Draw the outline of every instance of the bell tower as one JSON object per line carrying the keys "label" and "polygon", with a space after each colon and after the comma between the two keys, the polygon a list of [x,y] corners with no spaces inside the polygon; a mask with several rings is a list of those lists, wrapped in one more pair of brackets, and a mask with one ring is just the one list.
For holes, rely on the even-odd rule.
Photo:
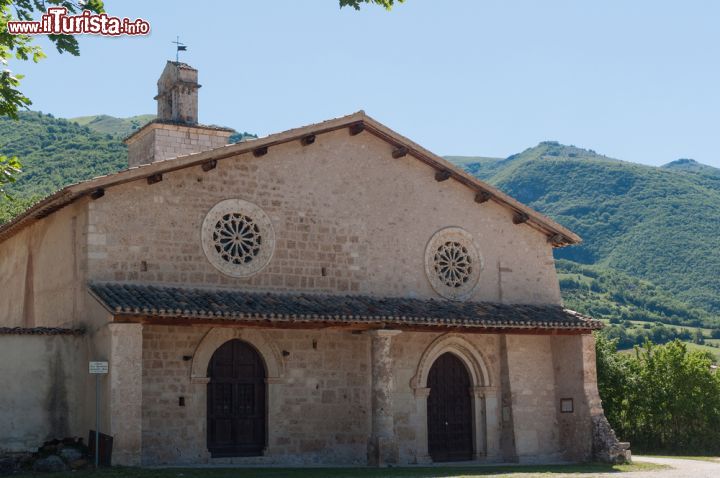
{"label": "bell tower", "polygon": [[154,98],[157,102],[157,118],[143,126],[124,140],[128,148],[128,167],[133,167],[222,147],[228,143],[228,139],[234,130],[227,128],[198,124],[198,71],[185,63],[174,61],[168,61],[157,83],[158,93]]}
{"label": "bell tower", "polygon": [[154,98],[157,102],[157,116],[159,120],[193,125],[198,123],[198,90],[201,86],[198,82],[198,71],[185,63],[168,61],[157,83],[158,93]]}

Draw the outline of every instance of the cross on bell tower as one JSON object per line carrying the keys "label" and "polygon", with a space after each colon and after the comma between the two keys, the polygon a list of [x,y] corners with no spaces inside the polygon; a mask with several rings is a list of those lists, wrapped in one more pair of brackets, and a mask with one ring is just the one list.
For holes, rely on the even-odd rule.
{"label": "cross on bell tower", "polygon": [[182,51],[187,51],[187,46],[181,42],[180,43],[179,36],[178,37],[177,35],[176,40],[177,41],[171,42],[176,45],[176,63],[179,62],[179,52]]}

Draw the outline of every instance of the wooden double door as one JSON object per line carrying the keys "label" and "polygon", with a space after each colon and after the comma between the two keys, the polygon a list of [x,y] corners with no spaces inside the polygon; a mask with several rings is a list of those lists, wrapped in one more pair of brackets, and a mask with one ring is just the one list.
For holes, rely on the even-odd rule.
{"label": "wooden double door", "polygon": [[437,358],[430,370],[427,385],[430,389],[427,405],[428,451],[434,462],[471,460],[473,456],[473,420],[472,401],[470,393],[471,387],[471,379],[465,366],[459,358],[450,353],[446,353]]}
{"label": "wooden double door", "polygon": [[266,372],[262,358],[254,348],[245,342],[236,339],[227,342],[217,349],[211,359],[208,369],[209,382],[207,387],[207,444],[212,457],[256,456],[261,455],[266,443]]}

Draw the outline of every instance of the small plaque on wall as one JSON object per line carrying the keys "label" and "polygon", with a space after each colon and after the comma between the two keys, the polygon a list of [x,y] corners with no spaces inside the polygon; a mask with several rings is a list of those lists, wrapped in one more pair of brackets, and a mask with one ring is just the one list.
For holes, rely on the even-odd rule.
{"label": "small plaque on wall", "polygon": [[572,413],[574,412],[574,408],[573,399],[571,398],[564,398],[560,400],[560,408],[561,413]]}

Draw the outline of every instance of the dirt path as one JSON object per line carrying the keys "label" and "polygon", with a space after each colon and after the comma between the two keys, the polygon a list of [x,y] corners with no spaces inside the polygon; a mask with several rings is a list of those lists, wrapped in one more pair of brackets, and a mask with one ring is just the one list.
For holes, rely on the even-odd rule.
{"label": "dirt path", "polygon": [[634,456],[633,460],[639,462],[646,462],[669,466],[671,468],[662,470],[643,472],[619,473],[601,475],[606,477],[665,478],[720,478],[720,461],[715,462],[674,458],[666,458],[639,456]]}

